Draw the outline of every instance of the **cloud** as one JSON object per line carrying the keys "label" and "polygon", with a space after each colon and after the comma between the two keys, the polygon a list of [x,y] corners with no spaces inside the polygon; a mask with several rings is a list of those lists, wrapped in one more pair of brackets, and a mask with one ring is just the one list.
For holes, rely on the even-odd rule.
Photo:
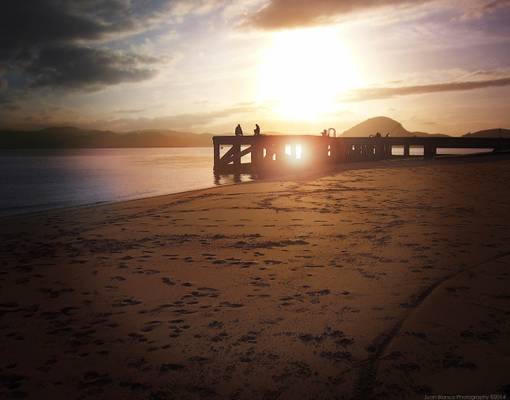
{"label": "cloud", "polygon": [[[7,85],[6,81],[3,81],[0,78],[0,110],[1,120],[5,119],[5,114],[8,113],[22,109],[21,108],[17,96],[6,96],[7,90],[6,91]],[[2,90],[2,82],[5,85]],[[1,121],[4,122],[6,121]]]}
{"label": "cloud", "polygon": [[461,17],[464,19],[479,18],[483,16],[494,12],[501,8],[510,7],[510,0],[480,0],[470,2],[466,5],[464,14]]}
{"label": "cloud", "polygon": [[129,109],[119,109],[114,111],[115,114],[134,114],[143,112],[147,110],[146,108],[133,108]]}
{"label": "cloud", "polygon": [[510,6],[510,0],[462,0],[454,3],[443,0],[370,0],[361,1],[353,0],[270,0],[266,5],[253,14],[245,21],[244,25],[269,30],[303,27],[329,23],[352,14],[387,7],[417,6],[426,3],[434,3],[438,7],[453,8],[458,10],[463,18],[480,17],[493,12],[501,8]]}
{"label": "cloud", "polygon": [[135,53],[121,53],[105,46],[94,48],[99,44],[132,35],[155,27],[169,11],[170,3],[155,0],[142,3],[125,0],[92,0],[88,1],[40,0],[32,2],[12,1],[0,3],[0,63],[8,74],[21,74],[30,85],[45,86],[70,87],[89,90],[107,85],[148,79],[155,75],[155,61],[153,57],[142,56]]}
{"label": "cloud", "polygon": [[201,129],[219,121],[232,119],[231,125],[234,126],[238,122],[233,119],[241,115],[254,113],[261,110],[255,104],[249,103],[242,103],[227,108],[218,110],[193,113],[186,113],[150,118],[143,117],[137,118],[122,118],[113,120],[101,121],[96,121],[92,126],[108,127],[108,129],[121,131],[143,129],[169,129],[192,130]]}
{"label": "cloud", "polygon": [[245,23],[246,25],[264,29],[276,29],[291,28],[314,25],[332,21],[340,16],[347,15],[356,12],[363,11],[386,6],[394,6],[423,3],[432,0],[418,0],[414,1],[406,0],[368,0],[364,1],[348,0],[271,0],[268,4],[250,17]]}
{"label": "cloud", "polygon": [[398,96],[422,94],[453,91],[461,91],[470,90],[493,87],[501,87],[510,85],[510,77],[506,77],[504,78],[475,81],[451,82],[423,85],[392,87],[383,87],[360,89],[353,91],[350,97],[347,98],[346,101],[359,101],[379,99],[383,99]]}
{"label": "cloud", "polygon": [[32,86],[40,86],[97,89],[107,85],[111,85],[123,82],[135,82],[151,78],[157,73],[156,69],[150,67],[160,62],[157,58],[107,49],[68,45],[45,47],[26,68],[32,79]]}
{"label": "cloud", "polygon": [[109,34],[134,29],[134,19],[128,15],[126,2],[113,0],[87,3],[98,7],[93,12],[86,6],[87,2],[50,0],[40,0],[31,3],[11,1],[1,4],[0,23],[0,57],[5,60],[14,57],[26,57],[29,52],[57,43],[68,43],[80,40],[98,40]]}

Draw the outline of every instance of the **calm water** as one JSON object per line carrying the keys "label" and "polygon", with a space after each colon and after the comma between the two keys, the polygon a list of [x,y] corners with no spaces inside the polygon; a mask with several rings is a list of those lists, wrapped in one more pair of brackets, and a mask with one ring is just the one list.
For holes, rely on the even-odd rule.
{"label": "calm water", "polygon": [[82,149],[48,150],[0,150],[0,215],[17,214],[55,208],[125,200],[211,187],[220,184],[234,183],[226,177],[216,183],[212,172],[213,164],[213,148],[142,148],[138,149]]}
{"label": "calm water", "polygon": [[[215,181],[212,171],[213,167],[213,148],[140,148],[138,149],[77,149],[55,150],[0,150],[0,215],[10,215],[56,208],[126,200],[211,187],[220,184],[234,183],[233,178],[222,177],[220,181]],[[456,151],[449,149],[449,153],[464,154],[481,151],[465,149]],[[410,148],[412,156],[424,153],[419,149]],[[395,154],[402,154],[403,149],[394,149]],[[241,180],[249,180],[249,176],[243,176]]]}

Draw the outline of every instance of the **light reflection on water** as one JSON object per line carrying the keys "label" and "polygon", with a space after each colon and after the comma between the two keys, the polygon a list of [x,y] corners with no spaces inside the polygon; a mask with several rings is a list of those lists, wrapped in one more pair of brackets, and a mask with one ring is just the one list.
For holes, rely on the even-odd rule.
{"label": "light reflection on water", "polygon": [[16,214],[54,208],[133,199],[164,194],[181,192],[250,180],[249,176],[215,178],[213,174],[213,148],[137,148],[135,149],[79,149],[45,150],[0,150],[0,215]]}

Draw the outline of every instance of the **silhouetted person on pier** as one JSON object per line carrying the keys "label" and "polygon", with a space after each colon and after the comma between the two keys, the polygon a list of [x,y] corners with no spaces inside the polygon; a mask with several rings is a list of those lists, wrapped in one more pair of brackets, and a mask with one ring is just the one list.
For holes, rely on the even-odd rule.
{"label": "silhouetted person on pier", "polygon": [[388,133],[384,136],[386,137],[390,137],[390,133]]}
{"label": "silhouetted person on pier", "polygon": [[260,136],[260,128],[258,124],[255,124],[254,135],[255,136]]}
{"label": "silhouetted person on pier", "polygon": [[243,136],[243,132],[241,127],[240,124],[238,124],[235,129],[235,136]]}
{"label": "silhouetted person on pier", "polygon": [[377,132],[375,136],[376,138],[380,138],[381,137],[381,133]]}
{"label": "silhouetted person on pier", "polygon": [[327,137],[328,136],[328,132],[325,128],[321,133],[322,138],[323,137]]}

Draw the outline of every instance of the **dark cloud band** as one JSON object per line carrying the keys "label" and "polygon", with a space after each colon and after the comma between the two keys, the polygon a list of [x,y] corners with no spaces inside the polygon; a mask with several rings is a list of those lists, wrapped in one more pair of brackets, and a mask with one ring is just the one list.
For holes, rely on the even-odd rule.
{"label": "dark cloud band", "polygon": [[497,79],[476,81],[457,82],[453,82],[425,85],[421,85],[397,87],[387,87],[360,89],[353,92],[352,96],[346,99],[350,101],[359,101],[379,99],[383,99],[397,96],[423,94],[432,93],[454,91],[461,91],[479,89],[493,87],[501,87],[510,85],[510,77]]}
{"label": "dark cloud band", "polygon": [[157,60],[153,57],[148,57],[132,53],[115,51],[105,47],[96,47],[103,42],[141,31],[151,17],[167,6],[167,2],[153,0],[145,2],[146,7],[139,7],[139,3],[123,0],[102,0],[76,1],[60,0],[14,1],[7,0],[0,5],[0,65],[4,71],[4,79],[11,74],[21,75],[28,86],[67,87],[90,90],[124,82],[140,81],[155,76]]}
{"label": "dark cloud band", "polygon": [[391,5],[416,4],[426,2],[431,0],[419,0],[415,1],[405,0],[368,0],[364,1],[348,0],[271,0],[268,4],[248,19],[246,25],[264,29],[273,29],[292,28],[319,24],[330,20],[339,16],[374,8]]}
{"label": "dark cloud band", "polygon": [[32,86],[64,87],[97,89],[107,85],[116,84],[122,82],[134,82],[143,80],[153,77],[157,71],[149,66],[158,64],[157,58],[106,49],[64,45],[45,48],[40,52],[35,60],[26,68],[32,78]]}
{"label": "dark cloud band", "polygon": [[[438,0],[367,0],[361,1],[353,0],[270,0],[268,4],[247,19],[244,25],[262,29],[272,30],[303,27],[322,24],[359,12],[368,11],[383,7],[390,7],[415,6],[425,3],[438,2]],[[468,6],[468,14],[465,14],[462,5],[444,1],[444,4],[453,7],[457,7],[461,10],[463,15],[473,14],[479,16],[487,13],[491,13],[500,8],[510,6],[510,0],[473,0]]]}

